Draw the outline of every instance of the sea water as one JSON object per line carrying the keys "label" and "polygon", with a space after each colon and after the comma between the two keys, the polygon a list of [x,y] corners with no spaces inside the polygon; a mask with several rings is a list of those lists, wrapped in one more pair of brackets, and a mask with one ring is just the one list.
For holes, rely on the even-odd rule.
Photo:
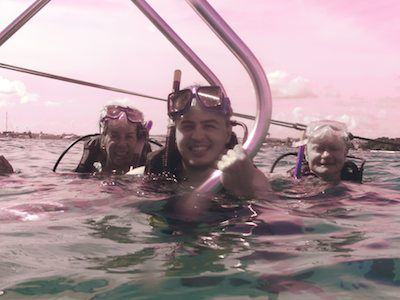
{"label": "sea water", "polygon": [[[306,190],[315,194],[305,198],[299,192],[301,183],[293,183],[292,190],[277,188],[277,192],[265,199],[238,202],[225,196],[219,210],[205,213],[207,218],[200,224],[174,222],[157,212],[157,205],[171,198],[170,192],[164,186],[157,189],[144,188],[143,178],[134,176],[96,177],[76,174],[70,171],[78,164],[82,150],[82,143],[68,151],[55,173],[51,171],[58,157],[71,141],[63,140],[16,139],[2,138],[0,151],[12,164],[16,173],[0,177],[0,299],[261,299],[400,299],[400,153],[354,151],[350,154],[367,159],[363,185],[348,183],[324,190],[314,185]],[[255,158],[255,164],[267,174],[277,156],[293,149],[265,144]],[[294,162],[287,161],[280,164],[276,171],[292,168]]]}

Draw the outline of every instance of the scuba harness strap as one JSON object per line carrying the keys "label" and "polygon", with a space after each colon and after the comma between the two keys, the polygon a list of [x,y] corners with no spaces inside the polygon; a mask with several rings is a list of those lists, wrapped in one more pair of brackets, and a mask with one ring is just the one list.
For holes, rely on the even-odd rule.
{"label": "scuba harness strap", "polygon": [[80,173],[91,173],[97,170],[96,169],[93,164],[96,162],[100,162],[104,161],[104,156],[100,154],[102,153],[100,144],[100,140],[101,136],[97,134],[97,136],[91,138],[87,141],[85,142],[84,147],[83,153],[80,161],[77,167],[74,171]]}

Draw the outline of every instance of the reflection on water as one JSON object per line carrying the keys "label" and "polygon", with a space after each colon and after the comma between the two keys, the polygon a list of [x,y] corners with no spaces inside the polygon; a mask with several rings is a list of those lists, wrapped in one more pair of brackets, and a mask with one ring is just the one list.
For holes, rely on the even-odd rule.
{"label": "reflection on water", "polygon": [[[142,178],[125,176],[108,177],[79,175],[71,173],[80,158],[81,146],[72,149],[63,160],[56,174],[50,172],[59,155],[67,145],[67,141],[24,140],[2,140],[2,151],[19,173],[0,177],[0,299],[305,299],[398,299],[400,281],[399,232],[400,214],[399,197],[400,183],[399,154],[357,152],[368,159],[362,185],[345,183],[334,187],[324,186],[315,179],[299,183],[281,179],[274,180],[275,193],[269,198],[240,202],[225,195],[210,197],[207,211],[197,221],[177,212],[185,196],[184,192],[173,196],[171,186],[166,183],[158,187],[146,185]],[[264,147],[255,160],[261,170],[268,172],[273,160],[288,149]]]}

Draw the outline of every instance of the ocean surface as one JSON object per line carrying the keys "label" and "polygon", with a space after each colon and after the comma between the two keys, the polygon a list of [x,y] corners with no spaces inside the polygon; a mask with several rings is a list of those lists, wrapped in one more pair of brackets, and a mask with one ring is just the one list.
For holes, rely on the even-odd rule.
{"label": "ocean surface", "polygon": [[[165,213],[165,203],[173,197],[166,183],[150,188],[145,185],[142,176],[83,176],[70,171],[77,166],[84,145],[78,144],[67,153],[54,174],[52,169],[58,157],[71,141],[64,140],[16,139],[2,138],[0,142],[0,151],[12,164],[17,173],[0,177],[0,300],[11,299],[207,299],[400,299],[400,153],[355,151],[350,154],[366,159],[363,184],[345,183],[335,187],[327,187],[313,181],[292,182],[278,179],[273,181],[275,192],[271,197],[240,202],[226,195],[215,196],[213,209],[205,212],[201,222],[185,222]],[[267,174],[276,158],[292,149],[264,145],[255,158],[255,164]],[[294,165],[293,157],[278,164],[275,172],[283,172]]]}

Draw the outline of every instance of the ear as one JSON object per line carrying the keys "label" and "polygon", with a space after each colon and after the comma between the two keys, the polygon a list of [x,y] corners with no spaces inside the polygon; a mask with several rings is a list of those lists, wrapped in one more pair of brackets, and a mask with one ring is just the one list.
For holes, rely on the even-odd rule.
{"label": "ear", "polygon": [[101,150],[105,150],[105,135],[103,134],[101,134],[100,139],[100,148]]}
{"label": "ear", "polygon": [[304,154],[306,161],[310,161],[309,160],[308,157],[309,159],[308,152],[308,145],[306,144],[304,148]]}
{"label": "ear", "polygon": [[232,134],[232,126],[230,122],[229,123],[228,125],[227,123],[227,134],[225,144],[228,144],[230,142]]}

